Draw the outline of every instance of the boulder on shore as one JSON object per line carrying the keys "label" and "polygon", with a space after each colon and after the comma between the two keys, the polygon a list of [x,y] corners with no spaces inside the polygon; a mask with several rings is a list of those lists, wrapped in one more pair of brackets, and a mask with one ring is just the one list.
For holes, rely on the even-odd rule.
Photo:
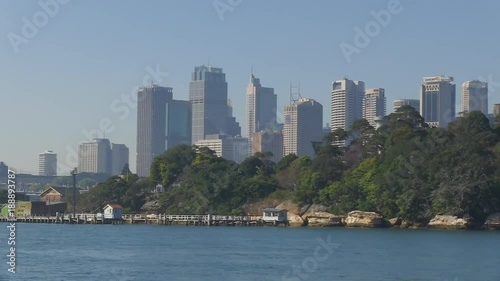
{"label": "boulder on shore", "polygon": [[374,212],[365,212],[356,210],[349,212],[347,217],[345,221],[347,227],[383,227],[387,225],[382,215]]}
{"label": "boulder on shore", "polygon": [[458,216],[442,215],[436,215],[427,225],[427,227],[432,228],[453,229],[465,229],[469,226],[469,222],[465,219],[461,218],[456,217]]}
{"label": "boulder on shore", "polygon": [[394,227],[399,227],[401,225],[402,221],[400,218],[393,218],[389,220],[390,225]]}
{"label": "boulder on shore", "polygon": [[291,213],[293,214],[288,213],[287,216],[288,221],[290,226],[292,227],[296,227],[305,226],[306,224],[304,220],[301,216]]}
{"label": "boulder on shore", "polygon": [[307,222],[307,226],[314,227],[325,227],[344,226],[343,221],[344,218],[345,220],[345,216],[338,216],[325,212],[312,212],[307,214],[306,218]]}
{"label": "boulder on shore", "polygon": [[500,213],[493,213],[488,216],[485,223],[484,222],[484,226],[486,229],[495,230],[500,230]]}

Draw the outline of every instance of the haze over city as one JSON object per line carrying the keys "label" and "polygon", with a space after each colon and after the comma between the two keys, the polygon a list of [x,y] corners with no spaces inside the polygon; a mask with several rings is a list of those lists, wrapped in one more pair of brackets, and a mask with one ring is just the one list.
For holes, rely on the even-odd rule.
{"label": "haze over city", "polygon": [[[0,160],[21,172],[37,174],[39,153],[48,149],[58,153],[58,164],[67,165],[68,159],[75,161],[67,151],[67,146],[77,151],[77,144],[89,140],[94,130],[100,128],[102,120],[109,120],[109,130],[102,135],[116,143],[123,143],[130,147],[130,168],[135,171],[136,124],[137,113],[133,102],[137,88],[154,80],[160,85],[172,87],[175,99],[188,100],[188,89],[193,67],[205,64],[223,68],[228,84],[229,98],[233,101],[234,115],[243,129],[246,125],[245,112],[245,93],[251,70],[264,86],[274,88],[278,98],[278,119],[282,118],[283,106],[289,102],[289,84],[300,82],[302,96],[315,99],[323,105],[324,124],[330,121],[330,98],[332,82],[347,76],[351,79],[364,81],[367,88],[385,88],[389,114],[394,100],[401,98],[419,98],[419,88],[424,76],[444,75],[453,76],[457,85],[457,112],[460,111],[461,82],[478,79],[489,83],[489,105],[500,102],[500,71],[497,64],[499,39],[494,36],[500,23],[497,14],[500,3],[483,1],[430,2],[400,1],[397,11],[363,47],[357,46],[358,52],[346,57],[341,48],[343,42],[355,46],[356,28],[364,30],[381,10],[387,10],[389,1],[336,3],[324,0],[305,5],[302,1],[241,1],[222,12],[215,2],[179,1],[175,2],[151,1],[140,3],[136,1],[70,1],[59,6],[59,10],[34,35],[18,45],[12,44],[12,34],[23,35],[24,17],[31,21],[36,13],[43,10],[36,1],[4,1],[0,2],[0,71],[1,96],[4,103],[0,115],[3,121]],[[480,15],[484,21],[469,20],[469,15]],[[128,110],[116,111],[117,106],[125,106]],[[452,9],[454,16],[443,18]]]}

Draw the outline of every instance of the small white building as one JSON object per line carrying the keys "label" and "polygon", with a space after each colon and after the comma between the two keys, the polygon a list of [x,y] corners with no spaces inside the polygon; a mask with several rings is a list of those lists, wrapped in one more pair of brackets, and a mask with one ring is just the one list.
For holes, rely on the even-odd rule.
{"label": "small white building", "polygon": [[267,208],[263,210],[263,216],[262,218],[263,222],[280,223],[285,223],[288,221],[287,216],[287,210],[283,209]]}
{"label": "small white building", "polygon": [[122,219],[122,206],[118,204],[109,204],[104,207],[104,219]]}

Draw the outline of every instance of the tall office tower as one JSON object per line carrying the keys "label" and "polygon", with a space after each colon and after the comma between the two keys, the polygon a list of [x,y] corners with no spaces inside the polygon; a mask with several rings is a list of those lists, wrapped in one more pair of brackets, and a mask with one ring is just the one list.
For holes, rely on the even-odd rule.
{"label": "tall office tower", "polygon": [[169,149],[175,146],[182,144],[191,144],[191,135],[192,123],[191,104],[189,101],[177,100],[172,100],[168,102],[168,110],[167,142],[166,149]]}
{"label": "tall office tower", "polygon": [[361,81],[353,81],[345,78],[341,80],[334,81],[332,85],[331,102],[331,125],[332,131],[340,128],[346,130],[350,130],[352,123],[356,120],[363,118],[363,101],[365,94],[365,84]]}
{"label": "tall office tower", "polygon": [[480,111],[484,114],[488,115],[488,82],[483,82],[476,80],[467,81],[462,84],[462,112],[467,113],[465,112]]}
{"label": "tall office tower", "polygon": [[166,150],[167,110],[168,103],[172,101],[173,95],[172,88],[155,85],[140,87],[138,91],[137,124],[137,150],[136,161],[137,175],[141,177],[148,177],[150,174],[150,167],[155,157],[160,155]]}
{"label": "tall office tower", "polygon": [[227,105],[228,111],[227,127],[226,132],[225,134],[229,136],[241,136],[241,128],[235,117],[233,117],[233,109],[231,100],[228,99]]}
{"label": "tall office tower", "polygon": [[284,110],[284,118],[285,120],[283,133],[284,141],[284,152],[283,157],[293,153],[300,157],[304,156],[315,157],[315,145],[323,142],[323,132],[322,128],[323,120],[323,109],[322,105],[313,99],[302,98],[296,103],[286,106]]}
{"label": "tall office tower", "polygon": [[57,154],[52,151],[46,151],[44,152],[39,154],[39,175],[44,176],[56,176],[57,174]]}
{"label": "tall office tower", "polygon": [[249,147],[248,149],[249,142],[248,138],[242,138],[241,136],[237,136],[235,137],[230,137],[229,139],[231,143],[232,151],[230,160],[234,161],[239,164],[249,157]]}
{"label": "tall office tower", "polygon": [[396,112],[396,110],[403,106],[408,105],[413,107],[416,111],[420,113],[420,100],[412,99],[398,99],[393,101],[393,112]]}
{"label": "tall office tower", "polygon": [[129,164],[129,149],[126,145],[122,144],[113,144],[115,143],[111,144],[111,174],[114,175],[120,175],[125,166]]}
{"label": "tall office tower", "polygon": [[111,147],[110,143],[108,139],[93,139],[92,142],[87,143],[83,143],[79,145],[78,158],[78,171],[81,173],[102,173],[110,175],[111,173]]}
{"label": "tall office tower", "polygon": [[4,162],[0,162],[0,177],[7,177],[9,168]]}
{"label": "tall office tower", "polygon": [[424,77],[421,87],[420,100],[421,101],[420,110],[421,115],[429,126],[434,127],[440,127],[442,128],[447,127],[448,123],[452,122],[455,118],[456,88],[453,82],[453,77],[443,76],[435,76],[433,77]]}
{"label": "tall office tower", "polygon": [[374,89],[367,89],[365,95],[364,101],[363,114],[364,118],[368,121],[371,126],[376,126],[375,119],[376,121],[376,117],[382,117],[386,115],[386,103],[385,90],[382,88],[376,88]]}
{"label": "tall office tower", "polygon": [[269,130],[265,131],[255,132],[252,135],[252,155],[258,152],[264,153],[269,152],[273,155],[268,159],[276,163],[278,163],[283,157],[283,133],[280,131],[274,131]]}
{"label": "tall office tower", "polygon": [[251,141],[254,132],[258,132],[264,130],[276,130],[277,116],[277,96],[274,92],[273,88],[262,87],[260,83],[260,79],[256,78],[251,74],[249,83],[247,88],[246,99],[246,109],[247,123],[246,134]]}
{"label": "tall office tower", "polygon": [[204,139],[206,135],[217,134],[223,134],[227,133],[228,110],[227,101],[228,96],[227,89],[227,85],[222,68],[217,68],[208,66],[195,67],[189,87],[189,98],[192,105],[192,136],[191,140],[193,144]]}
{"label": "tall office tower", "polygon": [[495,117],[499,115],[500,115],[500,104],[495,104],[493,108],[493,116]]}

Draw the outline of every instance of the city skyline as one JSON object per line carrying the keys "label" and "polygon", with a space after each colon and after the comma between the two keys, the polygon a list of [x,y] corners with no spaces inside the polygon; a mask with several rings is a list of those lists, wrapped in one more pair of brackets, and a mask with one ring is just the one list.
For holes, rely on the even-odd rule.
{"label": "city skyline", "polygon": [[[2,140],[0,160],[18,170],[37,174],[37,154],[49,147],[57,154],[62,173],[67,174],[76,164],[78,143],[87,142],[92,137],[107,137],[130,146],[131,169],[135,171],[135,144],[136,88],[153,82],[173,88],[179,100],[188,100],[188,84],[193,66],[210,63],[225,68],[228,84],[228,98],[232,99],[236,120],[245,125],[245,92],[251,67],[278,96],[278,119],[282,118],[283,107],[288,103],[289,82],[301,82],[301,95],[313,98],[324,106],[323,120],[330,120],[330,102],[331,82],[345,76],[365,81],[368,87],[381,87],[385,89],[389,105],[396,99],[418,99],[421,77],[444,74],[454,76],[457,85],[469,80],[480,80],[489,83],[489,113],[500,100],[499,92],[500,71],[496,65],[498,38],[486,37],[482,43],[461,40],[464,33],[474,33],[477,29],[494,35],[498,20],[494,13],[499,3],[489,3],[493,8],[485,10],[475,3],[434,3],[402,2],[403,10],[375,36],[347,61],[339,46],[343,42],[353,45],[356,27],[362,29],[374,19],[370,14],[386,8],[386,3],[346,3],[336,4],[324,1],[311,6],[295,1],[266,3],[266,10],[260,3],[246,2],[226,14],[222,22],[210,2],[199,4],[199,9],[193,9],[189,3],[171,3],[153,2],[149,5],[117,2],[101,3],[98,9],[92,9],[93,3],[72,2],[60,8],[60,13],[15,53],[6,36],[0,42],[0,83],[3,87],[1,94],[9,104],[1,114],[4,119],[16,116],[16,122],[4,122],[4,132],[16,132],[16,136]],[[0,3],[1,32],[21,34],[23,16],[29,18],[40,9],[35,1]],[[487,24],[481,21],[465,22],[459,18],[473,12],[480,13],[491,21]],[[356,12],[330,18],[328,11],[339,8]],[[153,44],[143,44],[159,33],[169,35]],[[161,16],[163,10],[176,10],[176,14],[167,18]],[[447,31],[445,36],[431,28],[439,25]],[[454,14],[443,27],[442,14]],[[455,109],[459,112],[461,97],[458,89]],[[132,18],[118,16],[131,11],[138,16]],[[218,32],[199,32],[200,25]],[[421,46],[421,37],[432,43]],[[261,19],[258,23],[253,20],[258,11]],[[31,125],[35,115],[38,120],[36,127]],[[427,20],[421,21],[421,14],[426,14]],[[37,136],[37,143],[32,141],[32,135]],[[299,33],[299,40],[292,39]],[[19,114],[19,107],[26,113]],[[119,30],[131,30],[123,34]]]}

